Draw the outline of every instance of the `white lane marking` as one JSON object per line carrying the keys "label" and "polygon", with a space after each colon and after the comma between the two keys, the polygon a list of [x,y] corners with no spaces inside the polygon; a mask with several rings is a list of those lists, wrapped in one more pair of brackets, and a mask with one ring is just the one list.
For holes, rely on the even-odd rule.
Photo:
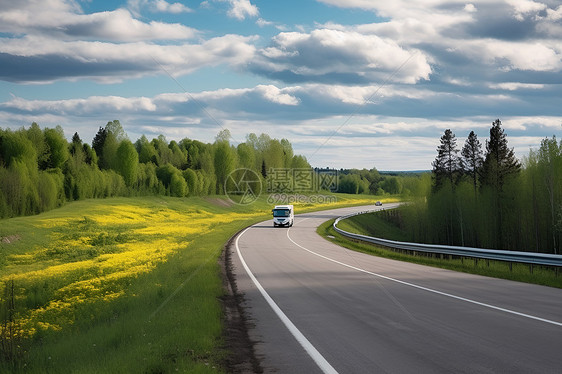
{"label": "white lane marking", "polygon": [[236,238],[235,245],[237,253],[244,268],[251,279],[270,306],[291,333],[315,362],[322,371],[324,373],[339,374],[299,330],[285,314],[265,290],[253,274],[246,263],[241,253],[238,243],[240,238],[250,227],[248,227]]}
{"label": "white lane marking", "polygon": [[562,323],[523,313],[485,303],[447,293],[440,291],[415,284],[382,275],[341,262],[318,253],[308,249],[297,243],[290,237],[289,233],[290,229],[287,229],[287,238],[294,244],[304,250],[312,254],[327,260],[349,268],[355,270],[371,275],[394,282],[415,288],[436,294],[451,298],[473,304],[492,309],[515,315],[546,323],[562,327]]}

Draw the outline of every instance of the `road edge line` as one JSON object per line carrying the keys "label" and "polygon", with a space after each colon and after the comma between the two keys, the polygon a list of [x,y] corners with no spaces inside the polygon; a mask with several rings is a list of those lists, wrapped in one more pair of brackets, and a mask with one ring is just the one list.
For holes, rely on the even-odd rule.
{"label": "road edge line", "polygon": [[323,372],[327,374],[339,374],[331,365],[310,342],[294,324],[285,314],[267,292],[256,278],[249,268],[242,255],[238,243],[243,234],[253,226],[250,226],[240,233],[235,240],[235,245],[239,259],[248,275],[272,309],[281,320],[285,326]]}

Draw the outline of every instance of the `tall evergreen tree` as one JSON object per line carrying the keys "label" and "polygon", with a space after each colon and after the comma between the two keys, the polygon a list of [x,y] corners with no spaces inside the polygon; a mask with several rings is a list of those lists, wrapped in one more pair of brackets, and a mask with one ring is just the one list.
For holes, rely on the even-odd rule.
{"label": "tall evergreen tree", "polygon": [[98,165],[98,158],[95,151],[86,143],[83,143],[82,149],[83,151],[84,157],[84,161],[89,165],[97,167]]}
{"label": "tall evergreen tree", "polygon": [[553,251],[556,255],[558,253],[557,246],[557,232],[562,231],[558,226],[556,220],[556,213],[558,209],[562,217],[562,207],[559,206],[562,199],[562,143],[558,144],[555,135],[551,139],[547,138],[543,139],[538,154],[538,167],[541,172],[546,189],[549,202],[549,208],[551,215],[551,223],[546,230],[551,232]]}
{"label": "tall evergreen tree", "polygon": [[267,170],[265,160],[262,160],[261,171],[262,177],[265,178],[267,177]]}
{"label": "tall evergreen tree", "polygon": [[441,202],[441,206],[440,213],[445,227],[446,243],[451,245],[454,243],[456,222],[455,203],[455,185],[458,178],[462,171],[462,165],[461,160],[457,155],[459,151],[457,148],[455,134],[448,128],[444,133],[440,140],[440,146],[437,148],[438,154],[433,164],[433,184],[434,194]]}
{"label": "tall evergreen tree", "polygon": [[72,138],[72,143],[76,144],[80,146],[82,146],[82,141],[78,133],[76,131]]}
{"label": "tall evergreen tree", "polygon": [[102,127],[100,127],[98,131],[94,137],[92,143],[92,148],[95,152],[97,156],[100,166],[100,168],[103,163],[103,150],[106,140],[107,136],[107,132],[108,133],[106,129]]}
{"label": "tall evergreen tree", "polygon": [[92,142],[92,147],[96,152],[98,159],[98,164],[100,169],[112,169],[116,170],[118,168],[117,149],[122,141],[128,139],[126,134],[118,120],[107,122],[105,128],[100,127]]}
{"label": "tall evergreen tree", "polygon": [[442,187],[445,180],[449,180],[452,187],[453,186],[457,175],[462,170],[461,161],[457,154],[459,151],[457,148],[455,134],[449,129],[447,129],[441,138],[439,147],[437,148],[438,154],[436,158],[432,164],[433,168],[434,185],[435,191]]}
{"label": "tall evergreen tree", "polygon": [[504,186],[509,178],[518,174],[521,168],[519,161],[515,158],[513,149],[508,148],[507,138],[501,126],[501,121],[497,118],[492,124],[490,131],[490,139],[486,141],[486,154],[482,169],[482,186],[490,189],[492,193],[492,200],[491,202],[493,209],[490,213],[492,219],[495,223],[494,234],[495,240],[494,247],[500,249],[504,249],[505,239],[509,237],[504,234],[504,221],[507,216],[504,210],[509,206],[504,203]]}
{"label": "tall evergreen tree", "polygon": [[73,157],[78,157],[84,158],[80,156],[83,155],[83,143],[78,133],[76,131],[72,138],[72,140],[69,146],[70,155]]}
{"label": "tall evergreen tree", "polygon": [[486,154],[482,169],[483,182],[497,191],[501,192],[507,178],[519,172],[521,168],[521,165],[514,155],[513,148],[509,149],[506,135],[501,127],[501,121],[497,118],[492,124],[490,131],[490,139],[486,141]]}
{"label": "tall evergreen tree", "polygon": [[465,143],[461,152],[462,156],[463,170],[471,177],[473,184],[475,193],[476,193],[478,182],[478,175],[482,166],[483,162],[483,157],[481,144],[473,130],[471,131]]}

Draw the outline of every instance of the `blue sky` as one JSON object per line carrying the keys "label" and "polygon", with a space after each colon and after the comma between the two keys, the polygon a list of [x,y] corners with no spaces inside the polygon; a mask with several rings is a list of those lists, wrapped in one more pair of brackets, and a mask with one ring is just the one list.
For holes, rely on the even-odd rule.
{"label": "blue sky", "polygon": [[75,131],[89,143],[100,126],[118,118],[133,142],[144,133],[149,138],[164,134],[169,141],[186,137],[211,142],[223,127],[231,130],[233,144],[244,141],[248,132],[267,133],[272,137],[289,139],[298,153],[305,155],[313,166],[394,170],[430,169],[441,134],[449,127],[457,135],[459,148],[473,129],[484,144],[492,121],[500,118],[518,157],[523,157],[546,137],[562,137],[562,9],[559,1],[503,0],[466,1],[450,0],[403,1],[341,0],[266,1],[252,0],[134,0],[122,1],[70,0],[0,0],[0,128],[16,128],[36,122],[43,127],[62,126],[69,140]]}

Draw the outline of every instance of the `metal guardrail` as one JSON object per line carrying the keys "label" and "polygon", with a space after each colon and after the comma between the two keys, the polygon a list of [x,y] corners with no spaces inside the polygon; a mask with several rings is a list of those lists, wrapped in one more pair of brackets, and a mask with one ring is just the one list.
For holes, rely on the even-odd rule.
{"label": "metal guardrail", "polygon": [[368,210],[340,217],[335,220],[333,226],[338,233],[347,237],[391,248],[415,252],[421,252],[474,258],[527,264],[532,265],[537,265],[562,267],[562,255],[545,254],[541,253],[499,250],[485,249],[468,247],[413,243],[396,241],[362,235],[348,232],[337,227],[337,225],[340,221],[357,215],[370,213],[378,210]]}

